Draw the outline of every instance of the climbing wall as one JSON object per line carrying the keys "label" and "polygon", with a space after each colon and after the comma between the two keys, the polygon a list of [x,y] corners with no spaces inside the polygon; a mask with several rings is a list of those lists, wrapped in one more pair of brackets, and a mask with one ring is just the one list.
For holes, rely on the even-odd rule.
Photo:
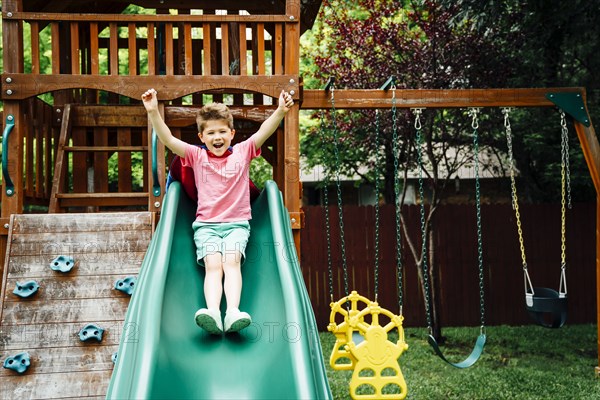
{"label": "climbing wall", "polygon": [[[151,239],[154,224],[152,212],[137,213],[13,215],[11,219],[1,295],[2,305],[0,312],[0,356],[5,368],[0,369],[0,399],[104,398],[113,368],[113,362],[124,327],[123,323],[130,295],[116,288],[131,288]],[[124,334],[135,333],[135,327],[126,327]],[[28,364],[28,368],[22,372],[17,372]]]}

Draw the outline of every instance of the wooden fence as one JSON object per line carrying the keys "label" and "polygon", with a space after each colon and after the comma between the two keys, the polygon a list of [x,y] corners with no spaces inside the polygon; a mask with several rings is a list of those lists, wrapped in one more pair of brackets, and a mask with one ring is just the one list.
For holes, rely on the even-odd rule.
{"label": "wooden fence", "polygon": [[[468,326],[479,325],[480,313],[476,220],[475,207],[467,205],[444,205],[438,210],[435,236],[436,250],[435,254],[439,275],[441,302],[441,321],[444,326]],[[514,214],[510,205],[483,205],[481,210],[485,283],[485,322],[490,325],[508,324],[513,325],[530,323],[524,304],[524,282]],[[330,286],[336,300],[345,295],[342,267],[338,215],[337,207],[330,207],[331,243],[333,285],[329,284],[327,244],[325,222],[325,208],[318,206],[304,207],[306,224],[301,237],[301,267],[320,329],[325,329],[329,320]],[[595,255],[595,203],[575,204],[567,213],[567,243],[568,323],[584,323],[595,322],[596,312]],[[534,286],[549,287],[558,290],[560,274],[560,205],[521,205],[524,240],[529,272]],[[375,230],[374,206],[343,206],[345,248],[349,285],[349,290],[356,290],[364,296],[374,300],[374,247]],[[396,258],[395,212],[393,206],[383,205],[380,210],[380,250],[378,299],[381,306],[398,313],[398,286]],[[403,267],[402,298],[405,326],[426,326],[426,318],[414,260],[404,241],[401,258]],[[419,206],[406,206],[402,212],[410,227],[409,234],[421,249]]]}

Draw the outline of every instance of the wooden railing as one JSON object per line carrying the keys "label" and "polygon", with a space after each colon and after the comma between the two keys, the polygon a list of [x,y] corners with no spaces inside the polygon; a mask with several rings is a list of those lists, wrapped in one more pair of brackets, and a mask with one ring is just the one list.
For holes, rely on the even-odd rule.
{"label": "wooden railing", "polygon": [[[247,93],[251,92],[274,96],[283,88],[298,92],[297,77],[285,75],[288,51],[295,55],[298,44],[286,41],[286,28],[298,29],[297,20],[284,15],[141,15],[115,14],[69,14],[16,12],[3,14],[5,24],[18,23],[31,32],[31,42],[22,44],[32,49],[24,63],[31,66],[31,74],[4,73],[3,99],[22,99],[61,89],[82,88],[104,90],[137,99],[146,88],[153,86],[159,90],[161,99],[170,100],[194,93],[205,92]],[[49,52],[48,71],[42,68]]]}
{"label": "wooden railing", "polygon": [[[24,196],[27,204],[46,205],[50,195],[52,183],[53,163],[56,153],[56,139],[59,130],[52,127],[54,117],[52,107],[37,98],[32,98],[25,101],[23,106],[24,120],[24,139],[23,143],[24,153]],[[18,177],[9,177],[13,180]]]}

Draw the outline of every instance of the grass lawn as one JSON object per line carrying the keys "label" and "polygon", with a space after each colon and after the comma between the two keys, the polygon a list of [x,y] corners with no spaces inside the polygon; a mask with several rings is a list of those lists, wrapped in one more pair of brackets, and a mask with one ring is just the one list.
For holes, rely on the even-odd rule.
{"label": "grass lawn", "polygon": [[[398,360],[408,387],[407,399],[470,399],[520,399],[600,399],[600,378],[596,378],[594,369],[597,365],[597,336],[596,325],[583,325],[565,326],[559,329],[549,329],[531,325],[518,327],[500,326],[487,327],[487,342],[482,356],[474,366],[468,369],[459,370],[445,363],[435,355],[427,342],[427,331],[423,328],[406,328],[405,335],[409,348]],[[479,328],[444,328],[443,333],[448,340],[442,350],[451,361],[459,362],[469,354],[479,332]],[[350,399],[348,386],[352,371],[333,371],[329,365],[329,358],[335,339],[332,334],[323,331],[321,338],[329,382],[334,399]]]}

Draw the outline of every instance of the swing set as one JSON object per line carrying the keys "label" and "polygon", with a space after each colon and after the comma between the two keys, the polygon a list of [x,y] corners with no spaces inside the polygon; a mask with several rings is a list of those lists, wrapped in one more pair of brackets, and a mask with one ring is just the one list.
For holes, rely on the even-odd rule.
{"label": "swing set", "polygon": [[[483,248],[479,172],[479,126],[478,117],[482,107],[499,108],[503,114],[510,168],[511,196],[515,215],[525,283],[525,307],[536,323],[549,328],[560,328],[565,322],[567,313],[566,258],[566,207],[570,205],[570,195],[568,134],[566,114],[572,119],[597,191],[600,192],[600,151],[585,103],[585,91],[579,88],[533,89],[397,90],[392,76],[379,90],[337,90],[331,77],[323,90],[305,90],[303,109],[321,109],[320,136],[325,136],[324,108],[330,110],[332,123],[334,164],[340,166],[339,139],[336,117],[336,109],[376,109],[375,128],[375,146],[379,149],[380,131],[380,109],[391,109],[393,153],[398,155],[397,108],[409,108],[413,112],[419,177],[420,212],[422,243],[421,264],[424,280],[424,301],[429,332],[428,341],[437,355],[445,362],[457,368],[467,368],[475,364],[483,352],[486,340],[485,325]],[[452,362],[445,357],[432,333],[431,299],[428,268],[423,179],[424,167],[422,149],[423,134],[421,120],[422,111],[429,108],[468,108],[471,119],[475,176],[478,271],[480,295],[480,330],[471,353],[461,362]],[[398,315],[381,307],[378,302],[379,264],[379,205],[375,202],[374,284],[374,302],[349,288],[348,269],[346,260],[339,167],[335,172],[342,267],[345,294],[339,301],[334,299],[329,213],[325,213],[327,237],[329,288],[331,300],[330,322],[327,329],[337,337],[330,359],[330,366],[336,370],[353,370],[349,393],[355,399],[404,399],[407,394],[407,387],[397,359],[408,348],[402,326],[403,320],[400,209],[396,203],[396,268],[398,287]],[[510,112],[515,107],[558,107],[561,118],[561,257],[559,290],[532,286],[527,266],[516,187],[513,160]],[[399,160],[395,156],[394,165],[395,178],[394,185],[395,197],[399,200],[400,188],[398,169]],[[327,173],[324,191],[325,205],[329,204],[327,187],[332,174]],[[379,197],[379,181],[375,179],[375,196]],[[375,176],[379,175],[379,166],[375,163]],[[389,335],[396,329],[397,335]]]}

